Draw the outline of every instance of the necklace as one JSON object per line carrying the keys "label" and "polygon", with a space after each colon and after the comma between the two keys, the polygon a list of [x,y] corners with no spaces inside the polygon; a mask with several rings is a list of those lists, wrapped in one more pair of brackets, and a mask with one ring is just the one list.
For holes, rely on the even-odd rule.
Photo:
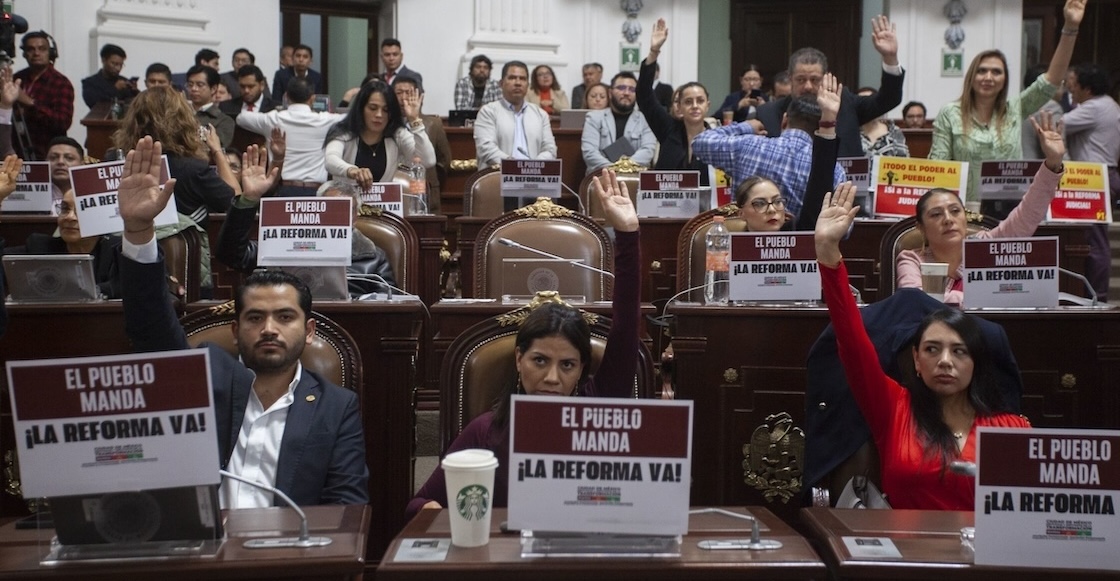
{"label": "necklace", "polygon": [[366,144],[363,140],[359,139],[359,147],[364,149],[369,153],[371,157],[377,157],[377,148],[373,145]]}
{"label": "necklace", "polygon": [[960,440],[965,438],[966,434],[965,432],[954,432],[953,435],[956,439]]}

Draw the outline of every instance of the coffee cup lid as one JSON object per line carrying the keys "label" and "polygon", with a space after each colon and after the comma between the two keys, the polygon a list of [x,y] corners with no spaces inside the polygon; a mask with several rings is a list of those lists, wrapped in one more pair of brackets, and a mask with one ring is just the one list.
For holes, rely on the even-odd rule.
{"label": "coffee cup lid", "polygon": [[485,469],[497,466],[498,462],[492,451],[484,449],[468,449],[448,454],[442,461],[442,465],[445,469],[449,468],[456,469]]}

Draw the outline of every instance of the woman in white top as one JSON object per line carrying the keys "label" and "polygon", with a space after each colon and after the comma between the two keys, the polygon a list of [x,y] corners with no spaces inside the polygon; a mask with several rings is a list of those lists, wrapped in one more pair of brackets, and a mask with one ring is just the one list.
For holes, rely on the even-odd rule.
{"label": "woman in white top", "polygon": [[413,159],[418,156],[424,166],[430,170],[436,163],[435,153],[420,115],[421,97],[417,89],[405,93],[399,104],[391,88],[381,80],[372,80],[363,85],[345,117],[329,131],[325,141],[325,166],[333,178],[355,182],[364,190],[373,182],[391,182],[399,164],[411,164]]}

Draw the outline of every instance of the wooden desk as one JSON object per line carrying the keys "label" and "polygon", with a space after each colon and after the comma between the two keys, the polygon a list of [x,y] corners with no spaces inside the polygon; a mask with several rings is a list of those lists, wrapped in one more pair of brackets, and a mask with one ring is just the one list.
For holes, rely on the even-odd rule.
{"label": "wooden desk", "polygon": [[927,158],[932,145],[933,128],[904,128],[899,124],[905,137],[910,156],[914,158]]}
{"label": "wooden desk", "polygon": [[120,124],[119,120],[112,119],[110,114],[111,102],[103,102],[95,105],[90,111],[79,123],[86,128],[87,136],[85,143],[85,148],[88,155],[97,159],[102,159],[108,149],[114,147],[112,136]]}
{"label": "wooden desk", "polygon": [[[694,400],[694,436],[693,465],[704,468],[693,472],[691,503],[711,505],[763,505],[789,522],[797,521],[797,498],[784,503],[777,497],[768,502],[761,491],[745,483],[743,445],[751,443],[751,435],[772,414],[787,412],[796,427],[805,428],[806,355],[829,321],[825,308],[706,307],[695,304],[673,303],[667,311],[674,316],[674,369],[678,399]],[[1120,309],[1105,311],[1068,310],[1058,311],[984,311],[982,317],[1004,326],[1021,370],[1024,386],[1021,411],[1038,427],[1120,427],[1120,318]]]}
{"label": "wooden desk", "polygon": [[73,562],[48,567],[40,566],[39,560],[49,552],[49,540],[54,531],[16,530],[12,522],[0,528],[0,577],[7,579],[81,579],[86,581],[157,578],[166,581],[208,579],[361,579],[365,567],[366,535],[370,521],[370,507],[362,506],[305,507],[311,535],[331,537],[332,544],[317,548],[260,550],[243,548],[242,543],[249,538],[298,535],[299,519],[291,509],[249,509],[229,511],[226,525],[228,538],[213,557],[202,558],[140,559],[111,562]]}
{"label": "wooden desk", "polygon": [[[841,579],[903,579],[941,581],[945,579],[976,580],[1004,579],[1049,581],[1057,579],[1084,580],[1117,579],[1117,572],[979,566],[973,565],[971,554],[962,551],[959,528],[974,525],[974,513],[958,511],[870,510],[822,508],[807,508],[801,510],[801,518],[810,530],[818,548],[834,574]],[[852,558],[841,539],[845,536],[889,537],[902,555],[902,560],[873,560]]]}
{"label": "wooden desk", "polygon": [[828,576],[823,564],[806,540],[764,508],[748,507],[747,511],[732,509],[737,512],[750,512],[762,521],[763,537],[781,541],[784,547],[771,551],[702,550],[696,545],[700,540],[749,538],[750,525],[747,521],[716,514],[694,515],[690,517],[689,533],[683,538],[681,558],[581,558],[521,559],[520,554],[520,537],[515,534],[502,534],[497,527],[506,517],[506,509],[494,509],[490,543],[486,546],[467,549],[451,546],[445,561],[416,563],[392,562],[398,547],[407,540],[419,538],[450,538],[450,530],[446,510],[423,510],[396,538],[378,568],[377,579],[382,580],[462,581],[467,580],[495,581],[529,579],[540,580],[587,581],[601,579],[616,581],[634,579],[644,580],[719,579],[824,579]]}
{"label": "wooden desk", "polygon": [[[374,527],[370,532],[367,554],[376,562],[395,534],[405,524],[404,509],[413,494],[411,462],[413,439],[412,391],[418,379],[416,362],[419,357],[425,314],[419,301],[395,303],[314,303],[314,309],[330,318],[347,330],[359,346],[366,383],[359,394],[366,449],[366,460],[370,473],[369,487],[370,505],[377,517]],[[0,364],[8,360],[116,354],[132,352],[124,331],[123,315],[120,301],[108,301],[103,303],[50,306],[9,305],[9,329],[0,340]],[[11,415],[7,397],[0,399],[0,450],[14,449]],[[26,513],[21,500],[0,493],[0,515],[21,515]],[[187,311],[209,308],[213,301],[188,304]],[[6,392],[6,375],[0,384]]]}

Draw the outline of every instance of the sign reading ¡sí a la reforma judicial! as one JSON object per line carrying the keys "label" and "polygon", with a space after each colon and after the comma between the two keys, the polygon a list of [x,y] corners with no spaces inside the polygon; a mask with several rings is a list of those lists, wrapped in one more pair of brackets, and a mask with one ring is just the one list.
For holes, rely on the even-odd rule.
{"label": "sign reading \u00a1s\u00ed a la reforma judicial!", "polygon": [[873,209],[876,216],[904,218],[915,215],[915,209],[918,199],[927,191],[934,188],[943,188],[957,193],[961,200],[965,199],[968,173],[968,162],[889,157],[874,157],[871,182],[874,193],[873,200]]}
{"label": "sign reading \u00a1s\u00ed a la reforma judicial!", "polygon": [[692,402],[629,399],[534,396],[513,396],[510,429],[509,466],[497,468],[509,471],[508,521],[511,528],[524,530],[662,535],[675,535],[687,533],[691,470]]}
{"label": "sign reading \u00a1s\u00ed a la reforma judicial!", "polygon": [[1098,163],[1068,161],[1064,163],[1065,169],[1057,191],[1050,205],[1047,218],[1048,221],[1097,223],[1112,223],[1112,213],[1110,195],[1110,187],[1107,168],[1104,164]]}
{"label": "sign reading \u00a1s\u00ed a la reforma judicial!", "polygon": [[258,265],[265,266],[346,266],[351,264],[352,258],[351,236],[353,220],[352,197],[285,197],[281,198],[265,198],[261,199],[258,236],[259,242]]}

